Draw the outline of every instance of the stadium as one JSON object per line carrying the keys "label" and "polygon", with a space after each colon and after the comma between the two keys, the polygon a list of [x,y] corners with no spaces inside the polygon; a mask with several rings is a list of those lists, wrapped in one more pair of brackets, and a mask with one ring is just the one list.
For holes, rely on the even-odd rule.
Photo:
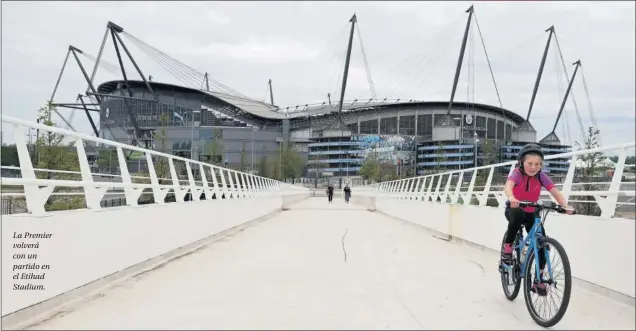
{"label": "stadium", "polygon": [[[290,143],[308,161],[303,177],[314,177],[317,172],[336,177],[356,177],[365,158],[372,152],[381,162],[393,165],[398,173],[415,168],[419,175],[438,169],[461,169],[514,159],[517,150],[526,142],[536,142],[536,133],[519,130],[525,119],[512,111],[489,105],[454,102],[450,115],[455,124],[450,135],[447,129],[436,125],[447,113],[449,102],[436,102],[388,100],[356,100],[343,103],[341,117],[336,106],[327,102],[316,105],[304,105],[301,110],[281,109],[273,105],[244,98],[169,84],[128,80],[128,86],[124,80],[104,82],[97,89],[102,98],[100,105],[100,137],[118,141],[129,141],[136,129],[149,133],[145,137],[149,147],[157,149],[157,130],[164,127],[166,143],[164,152],[200,160],[212,157],[205,148],[216,139],[222,141],[222,150],[219,155],[225,165],[235,168],[240,166],[257,172],[253,165],[264,157],[283,152],[284,144]],[[554,160],[546,164],[546,171],[556,173],[567,171],[567,160]],[[547,154],[561,153],[569,150],[569,146],[543,144]],[[329,124],[337,122],[340,117],[346,126],[334,130]],[[133,97],[122,97],[124,92]]]}
{"label": "stadium", "polygon": [[[106,81],[95,87],[91,78],[84,74],[89,86],[85,94],[98,109],[76,108],[99,113],[99,129],[88,114],[95,134],[103,138],[138,145],[172,154],[222,165],[267,176],[263,167],[269,158],[282,160],[289,147],[299,153],[307,166],[293,177],[309,178],[328,177],[356,179],[365,161],[371,157],[383,171],[403,177],[454,169],[466,169],[478,166],[514,160],[520,147],[528,143],[539,143],[548,155],[571,151],[571,146],[563,145],[553,131],[538,142],[536,131],[528,121],[543,69],[541,64],[526,119],[511,110],[486,104],[453,101],[462,64],[473,7],[471,6],[451,94],[449,101],[433,101],[390,99],[362,99],[344,100],[356,15],[351,18],[351,31],[345,64],[340,99],[283,108],[275,105],[270,79],[270,102],[256,101],[212,80],[208,76],[175,60],[124,31],[121,27],[109,21],[93,73],[97,70],[108,33],[112,35],[116,51],[121,44],[142,80],[129,79],[126,73],[119,50],[117,54],[123,79]],[[181,71],[193,76],[190,86],[154,81],[144,74],[128,51],[119,34],[125,36],[177,77]],[[553,159],[545,163],[544,170],[554,175],[565,175],[569,165],[568,159]],[[131,171],[144,171],[145,163],[130,154],[128,160]],[[557,117],[556,127],[576,73],[576,67]],[[70,45],[68,54],[82,54],[81,50]],[[542,57],[545,62],[553,29]],[[280,177],[283,162],[278,161]],[[216,83],[221,89],[209,88]],[[78,59],[78,65],[85,71]]]}

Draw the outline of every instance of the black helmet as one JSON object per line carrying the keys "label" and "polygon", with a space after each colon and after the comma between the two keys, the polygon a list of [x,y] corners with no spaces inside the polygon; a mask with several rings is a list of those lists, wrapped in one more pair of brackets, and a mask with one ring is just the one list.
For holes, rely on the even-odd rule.
{"label": "black helmet", "polygon": [[531,143],[523,146],[520,150],[518,154],[518,161],[521,162],[524,156],[529,153],[534,153],[538,154],[543,158],[544,158],[544,154],[540,146],[536,144]]}

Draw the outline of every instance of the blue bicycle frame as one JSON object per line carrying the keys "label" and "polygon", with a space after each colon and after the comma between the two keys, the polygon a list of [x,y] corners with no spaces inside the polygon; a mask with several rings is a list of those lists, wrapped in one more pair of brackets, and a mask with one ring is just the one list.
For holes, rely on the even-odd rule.
{"label": "blue bicycle frame", "polygon": [[[539,248],[537,245],[539,239],[543,238],[543,234],[540,226],[542,223],[542,217],[536,217],[533,225],[525,239],[523,236],[523,230],[519,230],[520,234],[519,244],[512,249],[517,249],[521,252],[524,246],[528,246],[528,250],[519,270],[520,275],[518,275],[519,279],[525,278],[526,265],[530,251],[534,252],[536,268],[536,278],[537,280],[541,279],[540,276]],[[549,256],[549,253],[547,249],[544,249],[546,261],[550,278],[551,280],[553,277]],[[512,266],[504,263],[502,264],[510,273],[512,270]],[[547,211],[546,209],[544,219],[547,215]]]}

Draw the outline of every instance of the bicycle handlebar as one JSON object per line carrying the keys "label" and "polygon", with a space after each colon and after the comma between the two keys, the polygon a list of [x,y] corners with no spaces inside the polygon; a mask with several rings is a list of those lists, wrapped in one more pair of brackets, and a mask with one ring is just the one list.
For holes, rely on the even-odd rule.
{"label": "bicycle handlebar", "polygon": [[[540,203],[542,204],[525,201],[520,201],[519,203],[519,207],[532,207],[537,208],[540,210],[544,209],[556,211],[557,212],[563,214],[567,212],[567,211],[568,210],[552,201],[546,202]],[[506,201],[506,207],[510,207],[510,201]],[[576,214],[576,210],[572,210],[572,215]]]}

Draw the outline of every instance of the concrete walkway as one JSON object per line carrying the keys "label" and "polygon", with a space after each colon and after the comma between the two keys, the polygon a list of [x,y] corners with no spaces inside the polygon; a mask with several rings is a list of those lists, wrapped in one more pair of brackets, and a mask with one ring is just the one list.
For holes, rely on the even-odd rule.
{"label": "concrete walkway", "polygon": [[[290,210],[157,269],[134,278],[109,290],[102,295],[36,326],[31,329],[407,329],[541,329],[529,316],[521,293],[514,303],[506,300],[501,288],[496,254],[436,239],[426,229],[363,210],[360,206],[346,205],[340,198],[328,205],[326,198],[312,198],[292,206]],[[553,329],[634,329],[635,309],[574,286],[568,313]]]}

